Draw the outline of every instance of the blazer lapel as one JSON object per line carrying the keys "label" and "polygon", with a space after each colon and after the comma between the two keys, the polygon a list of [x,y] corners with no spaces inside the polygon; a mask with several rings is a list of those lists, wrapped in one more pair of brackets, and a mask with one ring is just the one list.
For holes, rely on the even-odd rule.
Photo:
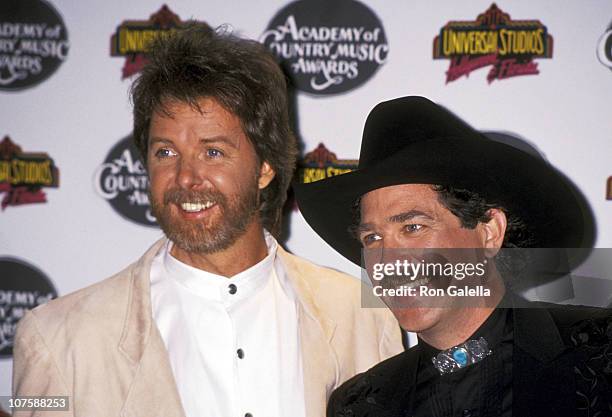
{"label": "blazer lapel", "polygon": [[553,415],[557,417],[573,417],[576,411],[575,406],[576,389],[572,355],[564,354],[566,348],[555,323],[547,309],[532,306],[523,308],[515,308],[513,313],[515,338],[515,344],[513,356],[513,414],[520,416],[544,416]]}
{"label": "blazer lapel", "polygon": [[175,417],[185,417],[169,361],[168,354],[160,334],[153,320],[150,295],[150,267],[153,259],[166,240],[162,239],[152,246],[138,262],[132,268],[129,299],[124,327],[118,348],[120,352],[134,367],[133,378],[129,385],[126,398],[121,413],[121,417],[150,417],[154,416]]}
{"label": "blazer lapel", "polygon": [[169,362],[167,358],[167,352],[156,326],[151,336],[152,340],[146,346],[137,369],[121,414],[122,417],[150,417],[154,416],[173,417],[185,417],[185,416]]}
{"label": "blazer lapel", "polygon": [[312,289],[291,258],[280,246],[278,252],[282,268],[277,268],[277,274],[284,274],[289,280],[298,300],[298,318],[303,374],[305,406],[307,417],[320,417],[325,415],[326,404],[330,394],[338,386],[339,372],[339,366],[336,354],[331,344],[336,325],[334,321],[324,315],[317,306],[315,296]]}
{"label": "blazer lapel", "polygon": [[[386,382],[386,395],[391,406],[384,408],[394,410],[388,415],[395,417],[409,417],[413,416],[414,410],[414,400],[417,384],[417,374],[420,358],[420,353],[419,344],[401,354],[403,357],[401,368],[401,378],[397,384]],[[382,403],[386,402],[385,396],[383,396]]]}

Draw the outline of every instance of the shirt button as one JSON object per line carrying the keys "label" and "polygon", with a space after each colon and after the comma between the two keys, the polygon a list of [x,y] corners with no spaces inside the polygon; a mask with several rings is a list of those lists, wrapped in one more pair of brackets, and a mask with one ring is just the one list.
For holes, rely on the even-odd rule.
{"label": "shirt button", "polygon": [[229,288],[229,293],[233,295],[234,294],[237,292],[237,286],[235,284],[231,284],[227,287]]}
{"label": "shirt button", "polygon": [[237,355],[239,359],[243,359],[244,357],[244,352],[243,350],[239,348],[237,351]]}

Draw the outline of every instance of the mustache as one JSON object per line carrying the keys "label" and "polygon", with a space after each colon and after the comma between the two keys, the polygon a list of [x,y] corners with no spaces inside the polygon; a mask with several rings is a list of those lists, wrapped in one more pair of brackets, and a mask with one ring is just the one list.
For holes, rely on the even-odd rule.
{"label": "mustache", "polygon": [[226,197],[221,193],[215,190],[207,190],[193,191],[177,188],[173,188],[164,193],[164,197],[163,201],[165,205],[172,203],[179,205],[183,203],[202,203],[211,202],[223,207],[226,205]]}
{"label": "mustache", "polygon": [[391,275],[387,275],[379,282],[383,288],[396,288],[401,286],[412,282],[410,278],[405,276]]}

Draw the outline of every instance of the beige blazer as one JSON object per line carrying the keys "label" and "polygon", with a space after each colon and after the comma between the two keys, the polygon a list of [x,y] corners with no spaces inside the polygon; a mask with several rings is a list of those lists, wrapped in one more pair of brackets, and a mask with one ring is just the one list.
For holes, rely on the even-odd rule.
{"label": "beige blazer", "polygon": [[[14,416],[151,417],[185,417],[164,343],[152,317],[149,273],[152,260],[166,240],[162,239],[149,249],[141,259],[116,275],[96,284],[52,301],[29,312],[20,320],[15,338],[13,370],[13,395],[66,395],[70,397],[70,412],[20,411]],[[306,411],[308,417],[324,417],[327,400],[332,391],[347,379],[402,350],[400,327],[386,308],[361,308],[360,285],[357,279],[333,270],[314,265],[279,248],[278,254],[299,299],[298,315],[303,364]]]}

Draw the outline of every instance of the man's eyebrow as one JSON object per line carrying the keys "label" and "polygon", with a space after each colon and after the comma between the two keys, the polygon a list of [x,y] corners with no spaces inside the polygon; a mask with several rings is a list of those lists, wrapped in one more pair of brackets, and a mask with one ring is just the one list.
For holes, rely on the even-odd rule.
{"label": "man's eyebrow", "polygon": [[236,145],[236,141],[232,140],[226,136],[213,136],[215,137],[202,138],[200,139],[200,143],[205,144],[224,143],[231,147],[238,150],[238,146]]}
{"label": "man's eyebrow", "polygon": [[[198,141],[202,144],[224,143],[233,148],[237,149],[238,147],[235,142],[229,138],[225,136],[216,136],[207,138],[202,138]],[[161,137],[151,137],[149,141],[151,145],[156,143],[171,144],[174,142],[172,140]]]}
{"label": "man's eyebrow", "polygon": [[410,210],[405,212],[404,212],[391,216],[387,218],[387,222],[396,223],[401,223],[412,219],[418,217],[423,217],[433,221],[433,218],[429,215],[424,212],[417,210]]}
{"label": "man's eyebrow", "polygon": [[371,223],[361,223],[352,228],[351,232],[355,235],[357,235],[361,232],[367,231],[372,229],[372,227],[373,227]]}
{"label": "man's eyebrow", "polygon": [[[405,212],[404,212],[391,216],[387,218],[387,222],[394,223],[401,223],[414,218],[419,217],[423,217],[433,221],[433,218],[429,215],[424,212],[417,210],[410,210]],[[370,223],[361,223],[350,229],[353,234],[358,234],[365,231],[372,230],[374,224]]]}
{"label": "man's eyebrow", "polygon": [[172,142],[171,140],[159,137],[151,137],[149,140],[149,144],[151,145],[157,143],[171,144]]}

